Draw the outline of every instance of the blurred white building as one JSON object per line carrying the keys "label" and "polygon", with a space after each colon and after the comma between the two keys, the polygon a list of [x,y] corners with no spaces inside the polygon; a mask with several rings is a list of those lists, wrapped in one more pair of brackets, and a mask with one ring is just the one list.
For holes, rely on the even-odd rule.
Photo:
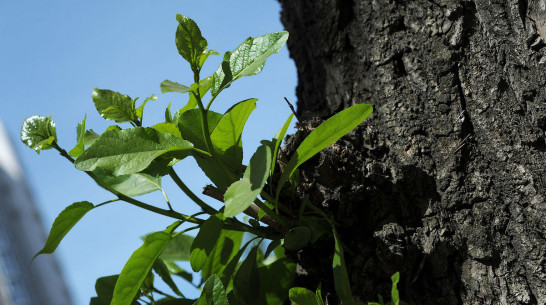
{"label": "blurred white building", "polygon": [[31,196],[11,141],[2,123],[0,121],[0,305],[68,305],[72,303],[54,255],[44,255],[31,265],[30,262],[35,253],[44,245],[47,235],[38,212]]}

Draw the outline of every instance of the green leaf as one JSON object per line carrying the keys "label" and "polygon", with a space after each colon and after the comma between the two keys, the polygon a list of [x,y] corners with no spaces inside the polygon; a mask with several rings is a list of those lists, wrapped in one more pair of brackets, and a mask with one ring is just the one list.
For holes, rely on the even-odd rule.
{"label": "green leaf", "polygon": [[45,150],[53,148],[52,144],[57,140],[56,131],[56,127],[55,123],[51,120],[51,116],[49,117],[37,116],[32,116],[24,120],[21,131],[21,139],[23,143],[29,147],[34,150],[39,154],[41,150]]}
{"label": "green leaf", "polygon": [[245,259],[241,264],[235,275],[233,284],[234,288],[235,295],[241,299],[247,304],[251,304],[255,301],[258,296],[260,289],[260,279],[256,262],[257,254],[258,247],[253,247],[250,251],[248,255]]}
{"label": "green leaf", "polygon": [[131,300],[136,296],[142,284],[163,250],[171,239],[171,235],[164,231],[160,231],[148,235],[145,240],[143,245],[133,253],[125,265],[120,275],[115,287],[112,300],[111,305],[126,305],[131,304]]}
{"label": "green leaf", "polygon": [[156,177],[143,173],[135,173],[126,175],[114,176],[109,176],[100,168],[95,168],[93,172],[101,182],[118,192],[130,197],[138,196],[162,189],[161,186],[161,177]]}
{"label": "green leaf", "polygon": [[86,115],[85,115],[83,120],[77,124],[77,143],[75,147],[71,150],[69,151],[69,155],[73,157],[77,157],[83,152],[85,148],[84,143],[85,131],[85,127]]}
{"label": "green leaf", "polygon": [[161,278],[171,289],[175,293],[180,296],[184,296],[183,295],[178,288],[174,282],[169,271],[169,269],[165,263],[161,258],[160,258],[155,261],[155,262],[153,266],[153,269]]}
{"label": "green leaf", "polygon": [[85,132],[83,141],[85,146],[89,146],[93,144],[94,142],[100,135],[95,132],[91,129],[86,131]]}
{"label": "green leaf", "polygon": [[190,142],[171,135],[159,132],[151,128],[143,128],[139,127],[120,131],[114,130],[106,131],[88,148],[75,160],[75,167],[80,170],[87,171],[91,171],[98,167],[102,168],[108,175],[115,175],[113,176],[135,173],[144,170],[156,158],[168,152],[179,152],[181,158],[191,150],[193,146]]}
{"label": "green leaf", "polygon": [[264,258],[267,258],[275,249],[281,245],[281,240],[279,239],[275,240],[272,240],[266,249],[265,253],[264,254]]}
{"label": "green leaf", "polygon": [[177,124],[173,123],[163,122],[164,123],[159,123],[151,127],[152,128],[162,133],[167,133],[179,138],[182,138],[182,136],[179,129],[178,128]]}
{"label": "green leaf", "polygon": [[[92,298],[90,305],[110,305],[115,285],[118,279],[119,275],[111,275],[113,276],[102,277],[96,280],[95,289],[97,293],[97,297]],[[132,301],[131,305],[139,305],[136,299]]]}
{"label": "green leaf", "polygon": [[308,245],[312,237],[312,231],[307,227],[301,226],[293,228],[288,232],[286,234],[284,238],[284,247],[289,250],[298,250]]}
{"label": "green leaf", "polygon": [[[178,122],[178,126],[183,138],[191,142],[195,147],[199,149],[205,150],[208,148],[206,146],[202,128],[202,119],[201,114],[199,109],[191,109],[181,114]],[[222,117],[222,115],[216,112],[208,110],[207,113],[207,118],[209,130],[211,133]]]}
{"label": "green leaf", "polygon": [[397,287],[400,277],[399,272],[396,272],[391,278],[392,282],[391,297],[391,304],[394,305],[399,305],[400,301],[399,294]]}
{"label": "green leaf", "polygon": [[351,302],[353,301],[351,289],[348,275],[346,267],[342,245],[340,243],[338,233],[332,225],[335,243],[335,250],[333,260],[333,271],[335,288],[336,292],[342,303]]}
{"label": "green leaf", "polygon": [[137,118],[135,111],[135,101],[127,95],[123,95],[117,92],[109,90],[95,88],[93,91],[92,96],[96,109],[103,118],[109,120],[113,120],[118,123],[129,122],[135,122]]}
{"label": "green leaf", "polygon": [[249,99],[238,103],[231,107],[220,120],[214,129],[211,134],[211,141],[217,154],[226,165],[234,171],[234,173],[240,173],[243,155],[242,146],[242,141],[241,137],[244,127],[249,116],[256,107],[256,103],[257,99]]}
{"label": "green leaf", "polygon": [[[142,119],[143,117],[143,113],[145,105],[151,100],[157,100],[157,97],[154,93],[153,95],[145,99],[145,100],[136,110],[135,108],[135,113],[138,118]],[[136,98],[135,101],[136,103]]]}
{"label": "green leaf", "polygon": [[202,54],[198,56],[198,66],[200,70],[210,55],[219,55],[219,53],[217,51],[213,50],[208,50],[202,53]]}
{"label": "green leaf", "polygon": [[228,230],[222,230],[220,235],[211,253],[201,269],[201,275],[203,278],[207,278],[213,274],[222,275],[225,271],[230,261],[236,256],[241,245],[244,233],[243,232]]}
{"label": "green leaf", "polygon": [[166,265],[167,266],[170,273],[180,277],[184,279],[190,283],[192,283],[193,279],[193,274],[179,267],[176,263],[168,261],[163,261]]}
{"label": "green leaf", "polygon": [[208,258],[211,254],[214,247],[220,235],[222,227],[222,221],[218,217],[213,215],[202,224],[200,229],[193,242],[191,248],[190,259],[190,263],[193,271],[196,272],[200,270],[205,263]]}
{"label": "green leaf", "polygon": [[278,52],[285,44],[289,35],[287,31],[272,33],[254,38],[248,38],[232,52],[227,52],[224,56],[223,62],[213,75],[213,83],[211,91],[213,97],[219,94],[220,91],[230,86],[231,83],[241,77],[246,76],[254,75],[258,73],[262,70],[267,58],[273,54]]}
{"label": "green leaf", "polygon": [[229,217],[236,216],[250,206],[260,193],[266,182],[270,172],[272,154],[271,149],[268,145],[260,145],[252,157],[244,174],[243,179],[232,184],[226,191],[224,197],[225,205],[224,216]]}
{"label": "green leaf", "polygon": [[53,253],[60,243],[64,237],[85,214],[89,211],[94,208],[94,205],[86,201],[76,202],[67,207],[58,215],[53,224],[51,229],[47,240],[44,246],[33,258],[33,261],[39,254],[49,254]]}
{"label": "green leaf", "polygon": [[[239,264],[239,262],[246,249],[254,240],[252,239],[245,243],[245,245],[241,248],[239,249],[235,255],[230,257],[229,262],[223,269],[219,272],[218,273],[220,276],[224,285],[228,286],[228,285],[233,279],[233,275],[236,270],[236,269]],[[235,250],[239,248],[239,247],[241,243],[239,240],[239,246],[236,247]]]}
{"label": "green leaf", "polygon": [[217,275],[211,275],[207,280],[205,284],[201,295],[196,304],[211,305],[229,305],[225,289],[221,281]]}
{"label": "green leaf", "polygon": [[309,135],[299,146],[285,168],[279,180],[276,195],[277,199],[283,185],[301,164],[309,159],[319,152],[332,144],[355,128],[367,118],[372,113],[373,109],[371,105],[367,104],[358,104],[348,108],[329,118],[312,131]]}
{"label": "green leaf", "polygon": [[276,163],[277,155],[279,148],[283,141],[287,131],[294,116],[293,112],[285,122],[282,128],[275,134],[273,138],[273,142],[275,146],[273,151],[273,155],[271,167],[271,175],[273,175]]}
{"label": "green leaf", "polygon": [[160,258],[166,261],[186,261],[190,259],[190,252],[191,246],[194,240],[195,239],[191,236],[180,233],[176,233],[173,237],[169,243],[163,251]]}
{"label": "green leaf", "polygon": [[196,301],[197,300],[181,298],[179,299],[169,299],[165,298],[165,299],[156,300],[155,305],[193,305]]}
{"label": "green leaf", "polygon": [[315,293],[305,288],[295,287],[290,289],[289,294],[289,298],[291,302],[295,305],[318,305]]}
{"label": "green leaf", "polygon": [[178,49],[179,53],[185,60],[189,62],[193,71],[200,69],[200,56],[207,53],[208,44],[206,39],[202,37],[200,29],[193,20],[183,15],[177,14],[176,19],[179,23],[176,33],[175,42]]}
{"label": "green leaf", "polygon": [[316,300],[318,305],[325,305],[324,301],[322,297],[322,285],[321,282],[317,288],[316,293]]}
{"label": "green leaf", "polygon": [[[203,98],[210,88],[212,83],[212,76],[202,79],[199,83],[199,93],[201,98]],[[189,100],[187,104],[181,109],[177,112],[179,116],[183,113],[188,110],[194,109],[197,105],[197,100],[194,95],[194,94],[190,92],[189,95]]]}
{"label": "green leaf", "polygon": [[169,80],[165,80],[160,84],[160,88],[162,93],[174,92],[183,93],[191,92],[192,90],[188,87],[184,85]]}
{"label": "green leaf", "polygon": [[292,287],[295,275],[296,264],[287,258],[277,260],[271,264],[263,266],[258,269],[261,284],[258,302],[255,304],[283,304],[288,297],[290,288]]}

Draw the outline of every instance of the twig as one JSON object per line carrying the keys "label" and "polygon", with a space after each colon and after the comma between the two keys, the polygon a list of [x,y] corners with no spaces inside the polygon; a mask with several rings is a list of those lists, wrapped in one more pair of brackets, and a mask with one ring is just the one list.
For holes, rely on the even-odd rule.
{"label": "twig", "polygon": [[292,112],[298,121],[300,121],[297,115],[294,107],[293,106],[285,96],[284,98]]}

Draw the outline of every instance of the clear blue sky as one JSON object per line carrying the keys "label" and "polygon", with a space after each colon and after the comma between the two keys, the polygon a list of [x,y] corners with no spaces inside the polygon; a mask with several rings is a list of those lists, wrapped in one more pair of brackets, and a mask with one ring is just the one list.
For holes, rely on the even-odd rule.
{"label": "clear blue sky", "polygon": [[[276,0],[146,1],[56,1],[0,0],[0,118],[6,126],[14,142],[33,194],[48,230],[59,212],[73,202],[87,200],[95,204],[111,199],[109,194],[98,187],[83,173],[78,171],[54,151],[43,151],[39,156],[19,141],[20,125],[25,118],[32,115],[53,115],[60,145],[69,151],[75,143],[77,124],[87,112],[87,127],[102,132],[108,124],[97,114],[90,95],[94,87],[115,90],[130,96],[144,98],[154,93],[160,98],[156,101],[148,103],[144,125],[152,125],[160,121],[169,102],[173,103],[172,110],[185,105],[187,95],[160,94],[159,83],[167,79],[190,85],[192,79],[188,66],[178,54],[174,42],[177,13],[184,14],[197,22],[210,47],[222,53],[233,49],[247,37],[283,30],[280,20],[280,6]],[[172,221],[162,216],[151,215],[125,203],[114,203],[92,211],[70,232],[57,250],[57,255],[75,304],[85,305],[94,294],[95,278],[119,273],[128,257],[141,243],[139,238],[147,233],[164,229]],[[269,59],[262,73],[256,76],[239,80],[216,99],[213,110],[223,112],[234,103],[252,96],[260,100],[243,135],[246,161],[250,158],[261,139],[270,139],[291,112],[283,100],[285,96],[295,103],[296,70],[286,48]],[[185,161],[176,166],[179,175],[198,194],[207,181],[192,161]],[[164,185],[175,209],[189,214],[196,211],[185,196],[165,178]],[[203,75],[212,74],[219,64],[221,56],[210,58]],[[159,193],[140,197],[145,201],[162,206],[166,204]]]}

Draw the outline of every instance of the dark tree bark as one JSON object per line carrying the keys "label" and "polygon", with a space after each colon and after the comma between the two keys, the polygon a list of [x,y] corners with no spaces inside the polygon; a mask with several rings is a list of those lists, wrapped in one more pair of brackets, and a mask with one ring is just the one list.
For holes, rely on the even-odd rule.
{"label": "dark tree bark", "polygon": [[[353,293],[361,301],[377,301],[377,293],[390,296],[390,276],[398,270],[401,274],[401,299],[411,304],[546,304],[546,139],[546,29],[545,0],[470,0],[466,1],[446,0],[282,0],[282,21],[291,35],[287,44],[298,69],[297,105],[300,120],[323,119],[355,103],[371,103],[375,112],[355,131],[306,164],[301,170],[299,193],[310,193],[312,203],[334,214],[340,225],[342,240],[350,251],[346,255]],[[294,253],[300,266],[297,283],[314,290],[321,281],[331,304],[337,303],[331,279],[331,247],[315,247]],[[285,149],[287,154],[300,137],[295,135]],[[313,123],[305,122],[301,134]]]}

